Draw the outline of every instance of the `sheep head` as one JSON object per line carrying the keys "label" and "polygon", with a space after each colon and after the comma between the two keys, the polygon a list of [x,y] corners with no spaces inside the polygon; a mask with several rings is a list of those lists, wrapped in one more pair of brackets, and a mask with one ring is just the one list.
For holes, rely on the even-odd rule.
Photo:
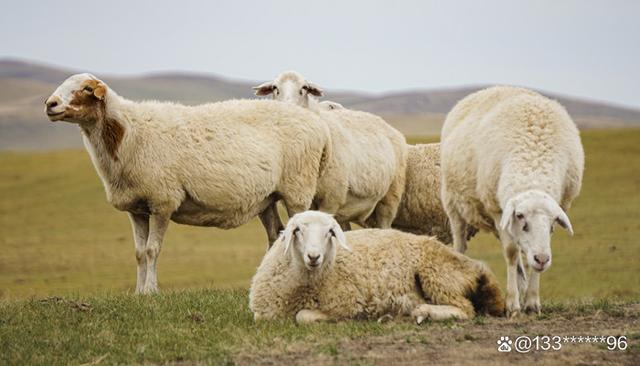
{"label": "sheep head", "polygon": [[106,84],[92,75],[87,73],[73,75],[64,81],[45,101],[45,112],[51,121],[57,121],[62,120],[81,124],[90,123],[94,123],[104,116],[105,104],[105,100],[108,89]]}
{"label": "sheep head", "polygon": [[272,95],[273,99],[301,106],[305,108],[309,106],[309,102],[310,96],[319,97],[323,95],[323,91],[317,86],[305,80],[303,76],[294,71],[282,72],[274,81],[266,82],[253,88],[257,96],[263,96]]}
{"label": "sheep head", "polygon": [[501,231],[507,234],[511,239],[525,254],[529,265],[538,272],[543,272],[551,266],[551,238],[555,224],[557,223],[573,235],[573,230],[568,216],[551,196],[542,191],[530,190],[518,194],[507,201],[503,210],[500,226]]}
{"label": "sheep head", "polygon": [[309,272],[316,273],[322,272],[324,268],[332,265],[335,258],[337,247],[338,245],[345,249],[351,251],[347,245],[345,236],[340,226],[331,215],[317,211],[307,211],[295,215],[290,219],[283,233],[282,237],[285,253],[290,253],[295,263],[306,268]]}

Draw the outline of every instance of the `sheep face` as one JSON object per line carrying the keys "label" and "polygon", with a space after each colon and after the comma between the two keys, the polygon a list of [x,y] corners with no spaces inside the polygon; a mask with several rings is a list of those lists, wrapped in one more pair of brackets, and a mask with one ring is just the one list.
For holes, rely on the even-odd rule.
{"label": "sheep face", "polygon": [[274,81],[267,82],[253,88],[257,96],[263,96],[272,95],[273,99],[305,107],[309,107],[309,102],[310,96],[319,97],[323,95],[322,89],[307,81],[298,73],[294,71],[281,73]]}
{"label": "sheep face", "polygon": [[305,268],[312,273],[321,273],[325,267],[331,266],[335,258],[336,250],[336,245],[340,245],[345,249],[350,250],[346,243],[345,235],[336,221],[331,215],[317,211],[308,211],[294,215],[289,221],[283,233],[283,240],[285,253],[291,252],[291,255],[295,264]]}
{"label": "sheep face", "polygon": [[551,264],[551,251],[550,242],[554,227],[556,223],[567,229],[572,236],[573,231],[568,217],[555,201],[547,193],[540,191],[527,191],[517,195],[509,200],[505,206],[500,224],[501,228],[522,251],[525,255],[530,267],[539,272],[545,271]]}
{"label": "sheep face", "polygon": [[107,86],[100,80],[90,74],[85,73],[71,76],[63,82],[45,102],[45,112],[51,121],[57,121],[62,120],[75,123],[92,123],[97,121],[104,112],[104,101],[107,91]]}

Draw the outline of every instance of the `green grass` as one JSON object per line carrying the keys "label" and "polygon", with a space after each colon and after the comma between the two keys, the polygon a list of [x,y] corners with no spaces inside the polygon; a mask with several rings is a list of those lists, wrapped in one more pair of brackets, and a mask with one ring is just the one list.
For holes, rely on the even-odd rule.
{"label": "green grass", "polygon": [[[331,334],[331,339],[350,338],[383,334],[389,327],[373,322],[345,322],[298,326],[292,321],[255,323],[248,308],[248,298],[245,290],[199,290],[148,296],[138,296],[118,294],[104,294],[94,297],[70,300],[58,297],[4,302],[0,304],[0,364],[50,364],[54,359],[56,364],[84,363],[98,360],[104,356],[107,364],[126,364],[147,362],[162,363],[190,361],[220,364],[229,363],[234,354],[254,350],[285,351],[288,345],[297,341],[320,342],[319,352],[336,353],[335,343],[327,342],[326,334]],[[394,326],[395,331],[415,327],[408,322]]]}
{"label": "green grass", "polygon": [[[104,190],[84,150],[41,153],[0,153],[0,298],[74,294],[86,295],[108,291],[120,292],[131,291],[135,285],[135,262],[129,223],[125,214],[114,209],[106,202]],[[554,265],[542,276],[542,298],[554,300],[615,297],[631,299],[640,297],[640,172],[640,130],[585,131],[582,136],[586,152],[586,169],[582,193],[569,213],[576,233],[575,237],[570,237],[562,230],[557,230],[553,240]],[[266,248],[266,236],[257,219],[233,231],[171,224],[159,260],[159,280],[162,289],[206,288],[231,288],[246,287]],[[499,243],[491,235],[480,234],[470,242],[468,255],[487,261],[504,284],[505,271]],[[409,138],[411,143],[436,141],[436,138]]]}
{"label": "green grass", "polygon": [[[418,327],[408,322],[350,322],[297,326],[291,321],[254,324],[249,310],[246,288],[266,248],[266,237],[257,219],[232,231],[171,224],[160,259],[159,272],[162,295],[136,296],[131,294],[135,284],[135,262],[128,218],[107,204],[103,189],[85,151],[74,150],[43,153],[0,153],[0,364],[79,364],[186,363],[225,364],[236,363],[243,354],[291,354],[300,348],[323,360],[356,360],[360,352],[345,345],[345,340],[362,340],[377,336],[385,337],[392,345],[402,339],[406,344],[432,346],[444,332],[453,332],[457,343],[476,342],[487,337],[478,328],[497,337],[509,323],[497,323],[492,318],[479,317],[465,324],[449,322]],[[637,318],[628,318],[629,307],[619,306],[616,299],[634,302],[640,299],[640,153],[640,130],[584,131],[583,136],[587,160],[583,191],[570,213],[576,235],[572,238],[559,229],[553,240],[554,265],[542,278],[543,314],[514,328],[521,333],[540,322],[567,321],[601,312],[626,324]],[[468,255],[488,261],[504,286],[504,265],[499,244],[493,237],[483,234],[471,240]],[[411,143],[434,142],[436,138],[410,138]],[[639,336],[633,332],[634,347]]]}

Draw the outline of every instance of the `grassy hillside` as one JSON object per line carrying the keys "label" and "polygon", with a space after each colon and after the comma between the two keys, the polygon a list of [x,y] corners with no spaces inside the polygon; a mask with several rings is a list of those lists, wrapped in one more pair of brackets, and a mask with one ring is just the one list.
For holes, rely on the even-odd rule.
{"label": "grassy hillside", "polygon": [[[88,294],[131,291],[135,285],[135,261],[129,223],[125,213],[116,211],[106,201],[102,186],[85,151],[74,150],[43,153],[0,153],[0,297],[19,298],[35,295]],[[576,236],[570,237],[562,230],[557,230],[553,240],[554,264],[542,278],[542,298],[558,300],[586,298],[640,298],[640,184],[640,130],[585,131],[583,138],[586,151],[586,167],[583,191],[570,212]],[[159,261],[159,281],[162,289],[246,287],[266,247],[266,237],[258,221],[254,220],[245,226],[232,230],[184,226],[171,223]],[[504,266],[499,243],[486,233],[475,238],[470,242],[468,255],[488,261],[504,285]],[[409,139],[414,143],[434,139]]]}

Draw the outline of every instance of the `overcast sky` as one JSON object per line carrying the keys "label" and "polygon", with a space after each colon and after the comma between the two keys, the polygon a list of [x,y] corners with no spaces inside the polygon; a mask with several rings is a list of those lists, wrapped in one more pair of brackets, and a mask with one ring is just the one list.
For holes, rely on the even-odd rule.
{"label": "overcast sky", "polygon": [[299,1],[118,1],[45,1],[20,0],[6,2],[0,12],[0,57],[19,57],[94,72],[127,74],[167,70],[204,71],[235,79],[266,80],[274,77],[281,71],[293,68],[323,87],[369,91],[381,91],[493,83],[524,85],[550,91],[640,107],[640,1],[553,1]]}

